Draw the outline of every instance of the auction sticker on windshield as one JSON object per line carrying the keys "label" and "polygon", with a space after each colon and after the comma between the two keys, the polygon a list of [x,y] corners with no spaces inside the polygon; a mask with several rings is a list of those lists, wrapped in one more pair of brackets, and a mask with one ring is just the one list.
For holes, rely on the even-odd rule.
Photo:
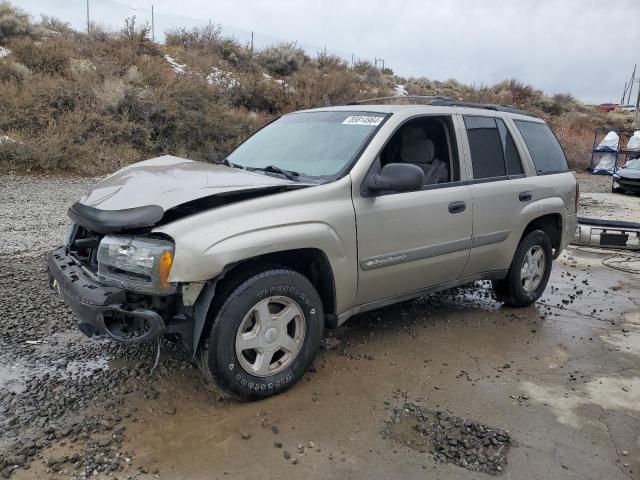
{"label": "auction sticker on windshield", "polygon": [[380,116],[348,116],[342,123],[346,125],[357,125],[372,126],[376,126],[380,124],[384,118]]}

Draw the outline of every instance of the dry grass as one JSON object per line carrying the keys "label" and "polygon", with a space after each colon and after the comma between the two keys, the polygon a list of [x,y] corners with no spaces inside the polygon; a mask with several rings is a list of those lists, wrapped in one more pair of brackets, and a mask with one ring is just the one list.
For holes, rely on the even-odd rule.
{"label": "dry grass", "polygon": [[[148,25],[138,25],[132,17],[119,33],[110,33],[94,25],[89,35],[73,31],[61,20],[45,17],[37,24],[18,9],[3,2],[0,6],[0,45],[13,52],[0,60],[0,138],[7,136],[13,140],[0,140],[0,170],[65,171],[92,174],[108,172],[132,162],[167,153],[208,161],[219,160],[240,141],[275,115],[299,109],[338,104],[367,97],[391,95],[396,84],[404,84],[410,94],[447,96],[470,101],[509,104],[531,111],[546,119],[558,135],[574,168],[585,168],[588,164],[594,126],[625,127],[630,116],[600,113],[583,105],[568,94],[549,96],[515,80],[508,80],[493,86],[468,86],[454,80],[442,81],[397,78],[390,69],[380,70],[368,62],[358,62],[352,68],[341,58],[326,54],[311,57],[293,44],[280,44],[256,53],[223,35],[216,26],[167,31],[167,46],[161,46],[150,41]],[[167,53],[185,67],[177,73],[163,56]]]}

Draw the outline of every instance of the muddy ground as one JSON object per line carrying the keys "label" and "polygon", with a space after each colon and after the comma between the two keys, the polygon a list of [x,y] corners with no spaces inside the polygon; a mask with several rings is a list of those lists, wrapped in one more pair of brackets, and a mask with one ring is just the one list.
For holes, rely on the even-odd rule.
{"label": "muddy ground", "polygon": [[[226,478],[488,478],[492,475],[521,479],[640,479],[640,275],[609,268],[601,262],[613,253],[584,248],[569,248],[556,263],[546,293],[538,305],[520,310],[505,308],[494,302],[484,282],[354,317],[342,327],[326,333],[326,344],[306,378],[283,395],[256,403],[228,402],[204,382],[177,348],[165,343],[160,367],[152,376],[149,372],[155,354],[153,346],[118,347],[107,341],[91,341],[76,331],[74,318],[46,288],[43,253],[60,242],[66,225],[65,210],[92,181],[85,179],[53,179],[1,176],[0,236],[6,256],[0,281],[0,475],[14,479],[113,478],[221,479]],[[582,192],[604,192],[604,180],[594,188],[585,180]]]}

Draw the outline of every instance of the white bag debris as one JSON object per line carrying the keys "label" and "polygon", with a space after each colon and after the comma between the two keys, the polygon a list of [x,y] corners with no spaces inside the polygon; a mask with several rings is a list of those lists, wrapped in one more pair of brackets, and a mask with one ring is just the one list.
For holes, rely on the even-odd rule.
{"label": "white bag debris", "polygon": [[629,140],[626,148],[629,150],[640,150],[640,130],[634,132],[633,136],[631,136]]}
{"label": "white bag debris", "polygon": [[605,153],[600,156],[600,161],[592,173],[602,173],[613,174],[615,166],[616,160],[616,155],[613,153]]}
{"label": "white bag debris", "polygon": [[595,150],[600,151],[617,151],[618,149],[619,137],[614,131],[610,131],[600,143]]}

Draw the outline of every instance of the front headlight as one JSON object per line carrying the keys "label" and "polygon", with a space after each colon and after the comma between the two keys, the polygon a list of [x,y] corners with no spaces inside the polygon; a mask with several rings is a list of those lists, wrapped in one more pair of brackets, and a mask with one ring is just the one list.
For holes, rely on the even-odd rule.
{"label": "front headlight", "polygon": [[99,279],[108,284],[119,286],[137,292],[155,294],[166,294],[173,293],[176,288],[169,283],[169,276],[173,262],[174,244],[167,240],[162,239],[127,236],[105,236],[100,243],[97,254]]}

